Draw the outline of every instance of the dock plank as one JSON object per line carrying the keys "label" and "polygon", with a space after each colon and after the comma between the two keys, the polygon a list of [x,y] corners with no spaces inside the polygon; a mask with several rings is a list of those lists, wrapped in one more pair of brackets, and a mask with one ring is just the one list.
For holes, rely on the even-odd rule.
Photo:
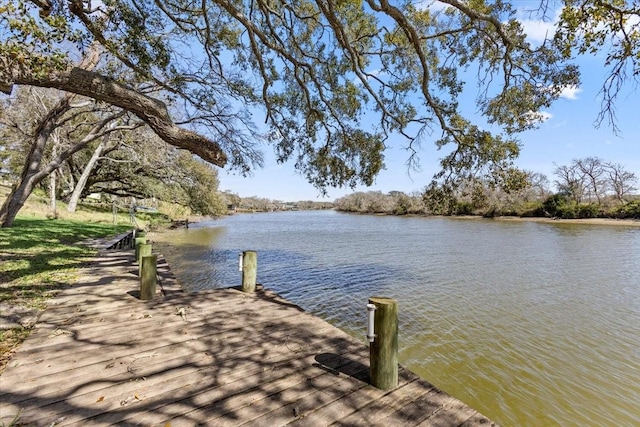
{"label": "dock plank", "polygon": [[0,377],[0,424],[8,425],[17,414],[19,425],[48,426],[52,425],[103,426],[111,425],[232,426],[246,425],[267,426],[385,425],[474,426],[496,425],[476,411],[401,368],[398,388],[385,392],[368,385],[368,350],[365,344],[264,288],[250,296],[232,288],[211,290],[193,294],[179,291],[167,265],[162,268],[169,292],[159,292],[153,301],[143,302],[136,297],[139,284],[131,251],[101,252],[93,265],[83,271],[80,283],[59,293],[39,319],[34,331],[18,350]]}

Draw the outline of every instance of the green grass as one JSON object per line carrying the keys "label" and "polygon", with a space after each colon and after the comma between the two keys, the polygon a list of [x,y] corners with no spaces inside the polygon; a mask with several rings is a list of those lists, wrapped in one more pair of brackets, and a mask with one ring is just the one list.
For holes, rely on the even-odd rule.
{"label": "green grass", "polygon": [[[93,239],[117,235],[136,226],[148,228],[170,222],[169,216],[163,213],[137,213],[135,224],[132,223],[128,209],[120,209],[114,217],[111,204],[81,203],[76,211],[72,213],[67,212],[65,203],[58,201],[55,215],[58,219],[47,219],[53,216],[48,197],[42,190],[36,190],[29,198],[21,210],[12,227],[0,228],[0,306],[19,306],[40,311],[46,307],[47,300],[60,290],[72,286],[78,277],[78,269],[86,265],[98,251],[77,243],[89,239]],[[31,333],[29,328],[19,327],[0,332],[0,375],[16,348]],[[4,201],[10,190],[7,184],[0,181],[0,202]]]}
{"label": "green grass", "polygon": [[[21,306],[31,309],[41,310],[46,307],[46,301],[58,291],[72,285],[77,279],[78,269],[87,264],[97,251],[79,243],[85,240],[113,236],[132,228],[131,225],[112,225],[107,222],[100,223],[63,219],[54,220],[36,217],[30,214],[17,217],[13,226],[8,228],[0,228],[0,305]],[[18,345],[28,337],[31,329],[21,328],[15,328],[0,332],[0,374]]]}
{"label": "green grass", "polygon": [[82,266],[96,254],[95,250],[75,243],[88,239],[104,237],[118,234],[132,227],[125,225],[116,226],[102,223],[91,223],[69,220],[52,220],[39,218],[17,217],[13,227],[0,228],[0,302],[22,305],[26,307],[41,309],[45,307],[45,302],[55,291],[67,287],[75,280],[78,268]]}

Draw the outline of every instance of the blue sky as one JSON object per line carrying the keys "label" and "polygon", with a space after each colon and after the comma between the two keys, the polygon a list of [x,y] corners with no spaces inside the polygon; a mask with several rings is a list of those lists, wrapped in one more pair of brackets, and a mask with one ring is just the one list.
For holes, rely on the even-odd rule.
{"label": "blue sky", "polygon": [[[562,97],[543,113],[546,119],[536,130],[528,131],[519,135],[522,145],[521,154],[515,165],[521,168],[545,174],[553,183],[555,165],[568,165],[572,160],[588,157],[598,157],[606,161],[617,163],[640,178],[640,93],[635,82],[627,81],[618,98],[616,105],[617,126],[619,130],[617,135],[606,120],[596,129],[595,124],[600,108],[601,99],[599,93],[606,74],[604,66],[604,53],[597,56],[584,56],[577,59],[582,75],[582,82],[579,87],[566,89]],[[419,153],[421,167],[419,171],[409,171],[405,163],[409,154],[401,148],[404,143],[399,137],[397,141],[390,140],[385,155],[386,169],[381,172],[372,187],[344,188],[329,188],[326,198],[294,170],[292,162],[281,165],[276,163],[271,146],[262,147],[266,158],[264,168],[255,171],[251,177],[245,177],[231,174],[224,170],[219,172],[221,190],[228,190],[243,197],[255,196],[284,201],[315,200],[330,201],[355,191],[378,191],[386,192],[397,190],[409,193],[422,190],[438,170],[438,160],[442,155],[429,138],[425,139]],[[523,19],[522,22],[531,42],[539,41],[553,30],[552,24]],[[470,81],[466,84],[471,88],[475,87],[475,82]]]}

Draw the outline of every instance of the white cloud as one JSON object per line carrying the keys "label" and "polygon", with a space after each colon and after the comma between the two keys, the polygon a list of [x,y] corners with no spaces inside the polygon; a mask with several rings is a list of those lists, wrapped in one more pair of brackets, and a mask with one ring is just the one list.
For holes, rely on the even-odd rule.
{"label": "white cloud", "polygon": [[530,42],[535,43],[541,43],[548,39],[552,38],[555,33],[555,24],[551,22],[547,22],[540,20],[522,20],[521,18],[520,22],[526,35]]}
{"label": "white cloud", "polygon": [[[525,9],[521,8],[518,12],[516,19],[520,22],[529,42],[535,44],[540,44],[546,40],[551,38],[555,35],[556,29],[556,24],[558,23],[560,15],[562,9],[560,8],[555,11],[551,19],[537,19],[533,10],[535,7],[531,6],[533,9]],[[428,10],[434,14],[442,12],[449,8],[452,8],[452,6],[437,0],[413,0],[414,7],[419,10]]]}
{"label": "white cloud", "polygon": [[439,12],[443,11],[451,6],[436,0],[418,0],[414,2],[414,7],[419,10],[428,10],[432,12]]}
{"label": "white cloud", "polygon": [[544,122],[551,119],[554,116],[550,113],[545,111],[542,111],[538,113],[537,114],[539,118],[540,122]]}
{"label": "white cloud", "polygon": [[530,111],[525,114],[525,116],[529,121],[532,124],[545,122],[551,119],[553,116],[552,114],[546,111],[544,111],[536,112]]}
{"label": "white cloud", "polygon": [[626,22],[624,27],[626,32],[628,33],[634,30],[637,25],[640,24],[640,16],[636,15],[632,15],[630,16],[629,16]]}
{"label": "white cloud", "polygon": [[560,93],[559,96],[566,99],[571,100],[577,100],[578,98],[578,94],[582,92],[584,90],[574,85],[570,85],[572,86],[566,86],[562,88]]}
{"label": "white cloud", "polygon": [[[381,69],[373,69],[375,70],[367,71],[366,74],[367,74],[366,78],[368,82],[369,82],[376,80],[372,77],[382,77],[386,75],[387,73],[382,71]],[[362,85],[362,82],[358,76],[354,76],[354,77],[352,82],[356,85]]]}
{"label": "white cloud", "polygon": [[[562,8],[558,8],[555,12],[552,18],[544,19],[538,19],[534,16],[534,12],[528,11],[523,9],[519,10],[517,19],[521,24],[529,42],[536,44],[540,44],[546,40],[551,39],[555,34],[557,25],[560,19]],[[640,22],[640,16],[631,14],[625,23],[624,28],[627,33],[632,32]],[[597,26],[592,30],[597,31],[606,31],[607,27],[602,23],[598,23],[596,19]],[[615,37],[619,38],[623,37],[623,32],[621,31],[615,34]],[[583,36],[582,31],[578,35]]]}
{"label": "white cloud", "polygon": [[543,19],[543,18],[535,9],[532,5],[530,9],[520,8],[516,18],[521,24],[529,42],[535,44],[540,44],[554,36],[556,31],[556,27],[559,20],[562,9],[558,8],[551,17],[551,13],[544,13],[548,17]]}

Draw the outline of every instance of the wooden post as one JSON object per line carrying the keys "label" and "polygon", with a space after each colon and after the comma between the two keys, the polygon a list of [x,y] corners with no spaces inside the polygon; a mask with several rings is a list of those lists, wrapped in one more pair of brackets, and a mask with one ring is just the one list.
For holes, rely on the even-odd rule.
{"label": "wooden post", "polygon": [[257,253],[254,251],[243,251],[242,281],[242,285],[241,290],[245,292],[251,293],[255,292],[256,285],[257,271]]}
{"label": "wooden post", "polygon": [[146,237],[136,237],[134,240],[135,246],[134,244],[135,254],[135,258],[134,262],[138,263],[139,261],[139,245],[148,243]]}
{"label": "wooden post", "polygon": [[140,300],[151,300],[155,297],[157,281],[157,255],[150,255],[141,257],[140,292]]}
{"label": "wooden post", "polygon": [[384,390],[390,390],[398,386],[398,304],[396,300],[384,297],[370,297],[368,303],[376,305],[374,325],[375,340],[370,345],[370,374],[371,384],[375,387]]}
{"label": "wooden post", "polygon": [[142,258],[145,257],[152,255],[152,244],[148,243],[143,243],[138,246],[139,250],[138,251],[138,257],[139,275],[141,275],[142,267]]}

